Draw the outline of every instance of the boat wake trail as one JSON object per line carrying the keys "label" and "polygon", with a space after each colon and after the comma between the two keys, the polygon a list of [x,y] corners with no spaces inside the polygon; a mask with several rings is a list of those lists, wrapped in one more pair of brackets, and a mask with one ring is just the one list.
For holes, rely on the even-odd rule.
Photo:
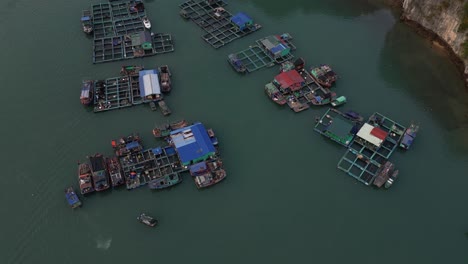
{"label": "boat wake trail", "polygon": [[96,240],[96,247],[97,249],[106,250],[110,248],[112,240],[112,238],[108,238],[106,239],[102,237],[98,237]]}

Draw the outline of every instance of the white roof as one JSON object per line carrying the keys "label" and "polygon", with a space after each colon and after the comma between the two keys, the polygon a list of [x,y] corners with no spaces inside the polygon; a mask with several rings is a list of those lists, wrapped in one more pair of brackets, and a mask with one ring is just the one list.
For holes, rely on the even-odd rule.
{"label": "white roof", "polygon": [[143,75],[143,79],[144,95],[145,96],[156,94],[161,94],[161,91],[158,76],[157,74],[151,73],[152,74],[147,74]]}
{"label": "white roof", "polygon": [[383,140],[371,134],[371,132],[374,128],[375,127],[367,123],[365,123],[362,127],[357,134],[357,136],[361,138],[378,147],[382,144]]}

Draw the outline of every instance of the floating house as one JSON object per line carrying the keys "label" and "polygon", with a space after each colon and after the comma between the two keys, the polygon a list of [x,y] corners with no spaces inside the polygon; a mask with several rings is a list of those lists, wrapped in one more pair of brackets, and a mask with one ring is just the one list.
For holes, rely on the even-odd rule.
{"label": "floating house", "polygon": [[361,140],[361,142],[365,144],[368,148],[372,149],[376,149],[380,147],[384,141],[388,134],[387,132],[378,127],[375,127],[367,123],[366,122],[358,132],[357,135]]}
{"label": "floating house", "polygon": [[135,57],[143,56],[147,53],[152,53],[153,50],[152,39],[151,33],[149,31],[145,30],[146,31],[141,31],[130,35],[132,46],[134,50],[134,53]]}
{"label": "floating house", "polygon": [[244,30],[253,26],[254,26],[254,23],[252,18],[246,14],[242,12],[240,12],[238,13],[232,17],[231,16],[231,21],[240,31],[244,31]]}
{"label": "floating house", "polygon": [[295,70],[291,70],[289,71],[283,72],[278,75],[274,78],[273,83],[284,93],[293,92],[298,90],[302,88],[306,84],[304,78]]}
{"label": "floating house", "polygon": [[143,70],[139,72],[139,85],[141,97],[143,98],[143,102],[157,101],[162,99],[160,84],[158,76],[158,72],[155,68],[151,70]]}
{"label": "floating house", "polygon": [[200,123],[195,123],[193,125],[172,131],[170,134],[170,139],[175,148],[177,152],[182,165],[186,166],[200,162],[208,159],[216,153],[216,150],[211,140],[205,127]]}
{"label": "floating house", "polygon": [[291,49],[288,45],[281,37],[281,36],[276,35],[272,35],[265,38],[260,41],[261,44],[263,48],[269,52],[271,56],[275,58],[279,58],[284,57],[289,55],[291,51]]}

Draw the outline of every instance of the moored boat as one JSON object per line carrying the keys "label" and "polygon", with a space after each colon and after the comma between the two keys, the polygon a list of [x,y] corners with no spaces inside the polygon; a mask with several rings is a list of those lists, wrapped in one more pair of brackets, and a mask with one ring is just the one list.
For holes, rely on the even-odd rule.
{"label": "moored boat", "polygon": [[90,80],[83,80],[80,97],[81,104],[86,105],[90,105],[93,101],[94,100],[93,95],[94,85],[94,81]]}
{"label": "moored boat", "polygon": [[157,109],[157,107],[154,101],[150,101],[152,102],[149,102],[150,107],[152,111],[156,111]]}
{"label": "moored boat", "polygon": [[107,159],[107,168],[110,176],[110,180],[113,187],[116,187],[124,184],[125,182],[124,176],[123,176],[120,164],[117,157],[112,157]]}
{"label": "moored boat", "polygon": [[290,108],[295,112],[297,113],[305,110],[311,107],[308,104],[302,103],[295,97],[291,95],[287,98],[287,103]]}
{"label": "moored boat", "polygon": [[359,122],[363,122],[364,121],[364,117],[362,116],[358,113],[354,111],[350,110],[344,113],[344,117],[345,117],[353,121]]}
{"label": "moored boat", "polygon": [[87,34],[91,34],[93,31],[93,25],[91,13],[89,10],[83,10],[81,20],[82,28],[83,32]]}
{"label": "moored boat", "polygon": [[376,186],[380,188],[381,186],[388,181],[394,169],[394,164],[389,161],[386,161],[378,170],[376,173],[376,176],[373,183]]}
{"label": "moored boat", "polygon": [[345,96],[341,96],[337,98],[332,101],[331,104],[334,107],[336,107],[346,103],[347,101],[346,97]]}
{"label": "moored boat", "polygon": [[160,125],[154,128],[152,132],[155,137],[158,138],[165,137],[170,135],[170,130],[171,132],[170,126],[167,124],[162,124],[164,125]]}
{"label": "moored boat", "polygon": [[203,174],[194,177],[195,185],[196,183],[197,188],[205,188],[214,185],[219,182],[223,180],[226,176],[226,173],[224,169],[218,169],[218,170],[207,172]]}
{"label": "moored boat", "polygon": [[146,213],[141,213],[137,218],[138,221],[148,226],[153,227],[157,225],[158,224],[158,220],[150,216],[145,214]]}
{"label": "moored boat", "polygon": [[79,186],[81,194],[85,194],[90,193],[95,191],[92,181],[92,176],[91,169],[88,163],[79,163],[78,166],[78,172]]}
{"label": "moored boat", "polygon": [[74,209],[75,208],[80,207],[82,204],[78,196],[74,191],[72,187],[69,187],[65,189],[65,196],[68,203],[70,207]]}
{"label": "moored boat", "polygon": [[127,190],[135,189],[136,188],[140,187],[140,182],[141,184],[140,178],[140,174],[134,171],[130,171],[126,176],[126,186]]}
{"label": "moored boat", "polygon": [[126,75],[138,75],[139,71],[144,70],[144,67],[142,66],[136,66],[131,65],[127,66],[122,66],[120,72],[120,74],[125,76]]}
{"label": "moored boat", "polygon": [[246,67],[244,65],[240,59],[239,60],[235,54],[231,54],[229,55],[228,56],[228,60],[231,65],[237,72],[242,73],[246,73],[247,71]]}
{"label": "moored boat", "polygon": [[315,105],[319,106],[328,104],[336,98],[336,93],[324,88],[320,87],[319,88],[314,90],[314,94],[310,94],[310,102],[314,105]]}
{"label": "moored boat", "polygon": [[161,101],[158,101],[159,108],[160,108],[163,115],[166,116],[171,114],[171,110],[169,108],[163,100],[159,100]]}
{"label": "moored boat", "polygon": [[172,173],[156,179],[152,180],[148,183],[149,188],[152,189],[162,189],[170,187],[175,185],[181,182],[182,180],[178,173]]}
{"label": "moored boat", "polygon": [[151,29],[151,23],[149,19],[145,16],[145,17],[142,18],[142,22],[143,22],[145,28],[147,29]]}
{"label": "moored boat", "polygon": [[330,66],[325,64],[311,69],[310,72],[314,80],[321,85],[327,88],[329,88],[336,82],[337,78],[337,77],[336,73],[332,70]]}
{"label": "moored boat", "polygon": [[171,130],[174,130],[182,128],[188,126],[189,124],[186,120],[182,119],[183,120],[176,121],[169,124]]}
{"label": "moored boat", "polygon": [[94,155],[89,157],[89,159],[91,166],[92,177],[94,185],[96,191],[103,191],[109,189],[110,186],[105,162],[104,158],[102,154],[96,154]]}
{"label": "moored boat", "polygon": [[266,93],[272,101],[280,105],[283,105],[287,103],[287,101],[285,97],[279,90],[272,82],[265,84],[265,88],[264,88]]}
{"label": "moored boat", "polygon": [[216,137],[214,132],[213,129],[211,129],[211,128],[207,130],[207,132],[212,144],[215,146],[217,146],[219,142],[218,141],[217,137]]}
{"label": "moored boat", "polygon": [[406,129],[406,130],[400,142],[399,146],[404,149],[406,150],[410,148],[411,144],[412,145],[415,138],[419,129],[419,126],[418,126],[413,123]]}
{"label": "moored boat", "polygon": [[398,176],[399,172],[399,170],[394,170],[391,176],[386,182],[384,186],[387,189],[391,187]]}
{"label": "moored boat", "polygon": [[171,91],[172,87],[171,80],[171,75],[172,75],[168,66],[166,65],[162,65],[164,66],[159,67],[159,74],[161,87],[161,91],[166,93]]}

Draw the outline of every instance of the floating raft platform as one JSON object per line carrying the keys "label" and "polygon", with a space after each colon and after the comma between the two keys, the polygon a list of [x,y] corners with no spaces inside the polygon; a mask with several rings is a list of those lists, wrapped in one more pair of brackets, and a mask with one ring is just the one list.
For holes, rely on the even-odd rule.
{"label": "floating raft platform", "polygon": [[93,33],[93,63],[101,63],[141,57],[156,55],[175,51],[171,34],[161,33],[154,33],[146,30],[141,19],[147,15],[143,6],[138,6],[138,2],[132,1],[124,1],[115,3],[103,3],[92,5],[91,10],[92,23],[94,28]]}
{"label": "floating raft platform", "polygon": [[369,119],[361,128],[357,133],[349,148],[340,160],[338,164],[338,168],[359,181],[367,185],[372,184],[378,174],[379,170],[388,160],[398,145],[406,129],[405,127],[385,116],[376,112]]}
{"label": "floating raft platform", "polygon": [[333,108],[329,108],[322,117],[317,120],[314,130],[324,136],[348,148],[353,141],[356,134],[362,126],[362,123],[351,120],[341,112]]}
{"label": "floating raft platform", "polygon": [[[94,89],[93,93],[94,97],[93,102],[94,106],[93,110],[95,113],[102,112],[124,108],[142,104],[149,104],[153,103],[154,107],[158,104],[163,115],[168,115],[172,112],[164,101],[164,96],[161,92],[157,98],[149,98],[142,96],[140,86],[140,79],[139,72],[135,72],[134,74],[108,78],[103,80],[94,80]],[[152,107],[152,111],[157,109]]]}
{"label": "floating raft platform", "polygon": [[[237,39],[241,38],[258,30],[262,27],[261,26],[253,23],[252,19],[243,13],[239,13],[234,16],[228,11],[223,8],[228,4],[224,0],[204,1],[198,1],[190,0],[179,5],[181,16],[187,19],[190,19],[207,33],[201,37],[214,48],[217,49]],[[242,17],[236,24],[235,19],[237,16]]]}
{"label": "floating raft platform", "polygon": [[[292,42],[292,37],[288,32],[281,35],[273,35],[257,40],[255,45],[250,46],[249,48],[229,55],[228,60],[233,67],[239,72],[238,67],[245,69],[243,72],[249,73],[266,67],[270,67],[293,59],[294,57],[291,51],[297,50],[296,49]],[[269,43],[271,38],[276,38],[276,41],[281,42],[282,46],[285,50],[282,54],[275,54],[276,48],[278,46],[266,46],[265,43]],[[279,49],[278,53],[282,53]]]}

